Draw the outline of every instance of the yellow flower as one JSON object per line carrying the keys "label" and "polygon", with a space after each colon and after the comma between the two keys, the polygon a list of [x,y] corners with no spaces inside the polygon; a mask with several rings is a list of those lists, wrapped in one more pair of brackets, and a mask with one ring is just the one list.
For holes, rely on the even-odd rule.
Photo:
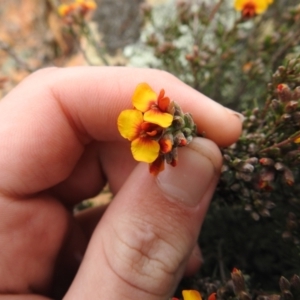
{"label": "yellow flower", "polygon": [[148,84],[142,83],[137,86],[132,98],[132,102],[135,109],[130,109],[122,111],[119,116],[117,123],[120,134],[131,142],[131,151],[135,160],[148,163],[153,163],[158,158],[162,145],[165,152],[168,148],[166,143],[160,144],[159,139],[164,129],[170,126],[173,120],[173,116],[167,112],[170,101],[168,97],[164,97],[164,91],[162,91],[158,97]]}
{"label": "yellow flower", "polygon": [[58,11],[57,9],[59,15],[63,17],[64,17],[70,14],[74,9],[73,4],[68,4],[70,5],[65,4],[61,4],[60,6],[59,4]]}
{"label": "yellow flower", "polygon": [[133,109],[128,109],[121,112],[118,118],[117,123],[118,129],[122,137],[131,141],[131,151],[135,160],[143,162],[149,163],[149,170],[151,174],[155,175],[164,170],[164,166],[165,162],[174,167],[177,165],[178,157],[178,147],[186,146],[197,134],[197,128],[192,118],[190,113],[183,113],[179,105],[175,102],[166,97],[163,88],[158,96],[147,83],[141,83],[136,88],[132,96]]}
{"label": "yellow flower", "polygon": [[183,299],[186,300],[202,300],[201,294],[198,291],[194,290],[184,290],[182,291]]}
{"label": "yellow flower", "polygon": [[122,111],[118,118],[117,122],[119,131],[122,136],[132,142],[131,147],[132,154],[135,160],[144,162],[151,163],[156,160],[159,154],[160,148],[159,142],[152,138],[156,136],[161,132],[161,129],[157,126],[148,122],[144,122],[142,112],[136,110],[131,109]]}
{"label": "yellow flower", "polygon": [[274,0],[235,0],[234,6],[236,10],[241,11],[244,18],[250,18],[255,16],[255,15],[263,13],[273,1]]}
{"label": "yellow flower", "polygon": [[89,11],[96,9],[97,5],[96,2],[95,2],[91,0],[74,0],[76,1],[69,4],[63,4],[59,5],[58,10],[57,10],[59,15],[63,17],[69,16],[70,15],[76,12],[83,16]]}
{"label": "yellow flower", "polygon": [[79,8],[80,7],[84,12],[84,13],[90,10],[94,10],[98,7],[97,6],[96,2],[95,2],[91,0],[75,0],[75,2]]}

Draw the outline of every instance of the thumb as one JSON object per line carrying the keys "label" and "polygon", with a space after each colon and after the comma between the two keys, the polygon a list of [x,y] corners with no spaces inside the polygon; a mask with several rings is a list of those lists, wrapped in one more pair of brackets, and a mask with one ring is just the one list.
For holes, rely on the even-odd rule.
{"label": "thumb", "polygon": [[220,152],[216,145],[208,139],[196,138],[187,147],[180,149],[178,166],[174,168],[168,165],[165,170],[156,177],[148,173],[148,166],[142,163],[137,166],[116,196],[98,225],[94,233],[79,271],[65,298],[66,299],[131,299],[164,300],[171,296],[183,274],[188,260],[197,242],[198,234],[218,179],[218,174],[222,162]]}

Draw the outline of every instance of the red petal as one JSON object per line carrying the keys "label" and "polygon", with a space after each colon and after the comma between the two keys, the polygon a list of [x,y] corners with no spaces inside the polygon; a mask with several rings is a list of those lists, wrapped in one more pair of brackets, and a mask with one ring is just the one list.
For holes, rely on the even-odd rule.
{"label": "red petal", "polygon": [[164,160],[163,156],[160,155],[154,162],[149,165],[149,169],[150,173],[154,175],[154,176],[158,175],[158,173],[164,170]]}
{"label": "red petal", "polygon": [[208,300],[216,300],[217,298],[216,297],[216,293],[212,293],[208,298]]}
{"label": "red petal", "polygon": [[171,152],[172,148],[173,145],[171,140],[169,139],[160,139],[159,141],[160,147],[160,151],[165,154],[166,153],[167,153]]}
{"label": "red petal", "polygon": [[157,100],[157,104],[159,108],[162,112],[166,112],[169,106],[170,102],[170,101],[169,97],[164,97],[165,91],[162,89],[160,92],[160,93]]}

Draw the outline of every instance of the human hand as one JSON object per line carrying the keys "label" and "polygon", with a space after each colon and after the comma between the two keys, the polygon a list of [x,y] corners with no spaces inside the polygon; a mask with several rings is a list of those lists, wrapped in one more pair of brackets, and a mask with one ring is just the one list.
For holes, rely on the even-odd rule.
{"label": "human hand", "polygon": [[[151,300],[166,299],[171,295],[183,274],[193,272],[201,263],[197,241],[198,234],[215,187],[222,161],[218,146],[227,146],[237,139],[241,131],[241,122],[235,114],[197,92],[169,74],[157,70],[111,67],[80,67],[63,69],[50,68],[36,72],[26,79],[0,102],[0,138],[1,142],[0,163],[0,240],[1,244],[0,261],[0,299],[47,299],[51,298],[78,299],[144,299]],[[148,165],[135,162],[131,156],[129,143],[119,135],[116,122],[119,112],[131,106],[131,95],[139,82],[148,82],[155,91],[165,88],[167,96],[179,103],[184,112],[191,112],[200,132],[205,132],[208,139],[196,138],[186,147],[179,149],[179,164],[174,168],[169,166],[156,177],[148,173]],[[98,194],[108,181],[114,199],[105,212],[103,208],[95,208],[73,216],[72,209],[79,202]]]}

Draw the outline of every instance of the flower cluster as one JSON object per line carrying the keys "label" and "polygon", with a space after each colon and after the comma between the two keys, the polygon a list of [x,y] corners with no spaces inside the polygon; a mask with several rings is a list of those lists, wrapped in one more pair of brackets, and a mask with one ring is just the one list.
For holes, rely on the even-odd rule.
{"label": "flower cluster", "polygon": [[82,17],[84,17],[89,11],[94,10],[96,9],[97,5],[93,0],[75,0],[75,1],[69,4],[61,4],[58,8],[58,14],[62,17],[69,17],[73,15],[78,15]]}
{"label": "flower cluster", "polygon": [[165,92],[162,88],[158,96],[147,83],[140,83],[133,94],[132,101],[134,108],[125,110],[120,113],[117,123],[120,134],[131,142],[131,151],[134,159],[141,162],[145,162],[150,164],[150,173],[156,175],[163,170],[165,161],[172,166],[176,166],[177,162],[177,148],[187,145],[197,133],[196,126],[190,114],[182,112],[181,108],[176,103],[165,96]]}
{"label": "flower cluster", "polygon": [[[286,277],[281,276],[279,280],[279,286],[280,290],[279,294],[260,292],[255,291],[253,295],[249,292],[242,271],[234,267],[231,273],[231,278],[226,281],[222,284],[218,281],[211,281],[208,283],[207,279],[197,279],[197,280],[201,287],[201,294],[196,290],[182,290],[183,300],[231,300],[235,299],[244,300],[249,300],[253,299],[260,300],[268,300],[291,299],[299,299],[300,293],[300,279],[298,275],[294,274],[289,281]],[[174,297],[168,300],[180,300]],[[203,293],[204,297],[200,295]]]}
{"label": "flower cluster", "polygon": [[241,11],[244,18],[251,18],[255,16],[264,12],[273,1],[274,0],[235,0],[235,4],[234,5],[236,10]]}
{"label": "flower cluster", "polygon": [[[300,59],[292,59],[284,66],[279,67],[272,77],[272,82],[268,84],[269,92],[268,99],[263,109],[256,108],[245,112],[244,129],[243,135],[234,146],[223,150],[224,163],[222,169],[221,179],[219,185],[223,189],[222,193],[217,193],[216,198],[220,196],[221,201],[242,201],[245,211],[249,212],[252,218],[257,221],[262,218],[267,218],[273,215],[282,220],[281,230],[285,227],[285,223],[293,224],[295,219],[299,222],[299,216],[294,217],[295,205],[299,205],[298,198],[299,191],[300,137],[300,84],[299,77]],[[295,227],[287,225],[281,237],[294,243],[299,244],[299,226]],[[222,195],[226,189],[226,198]],[[228,183],[230,187],[225,187]],[[286,199],[285,203],[281,199]]]}

